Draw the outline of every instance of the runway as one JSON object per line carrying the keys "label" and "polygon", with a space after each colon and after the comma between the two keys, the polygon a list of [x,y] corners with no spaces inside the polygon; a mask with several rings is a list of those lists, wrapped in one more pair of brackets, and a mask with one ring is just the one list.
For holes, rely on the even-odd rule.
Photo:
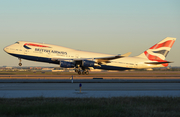
{"label": "runway", "polygon": [[80,98],[89,97],[93,97],[98,98],[103,97],[107,98],[111,97],[128,96],[157,96],[164,97],[162,96],[176,97],[180,97],[180,83],[82,83],[82,89],[80,93],[79,88],[79,83],[0,83],[0,97],[3,98],[15,98],[36,97],[76,97]]}
{"label": "runway", "polygon": [[56,74],[58,73],[52,73],[50,72],[49,74],[33,73],[35,72],[20,74],[22,73],[17,74],[19,73],[16,74],[13,72],[4,73],[2,76],[3,72],[0,76],[0,83],[68,83],[72,82],[72,78],[74,83],[80,83],[78,82],[89,83],[180,83],[180,71],[120,71],[118,72],[93,72],[89,75],[78,75],[76,74],[63,72],[58,75]]}
{"label": "runway", "polygon": [[[119,71],[121,72],[107,73],[92,73],[91,75],[66,75],[64,72],[60,75],[40,75],[36,74],[32,75],[0,75],[0,98],[14,98],[37,97],[76,97],[80,98],[89,97],[96,97],[98,98],[103,97],[107,98],[111,97],[128,96],[158,96],[162,97],[165,96],[176,97],[180,97],[180,71],[131,71],[133,72]],[[82,83],[82,92],[79,91],[79,83]],[[72,81],[72,76],[74,77]]]}
{"label": "runway", "polygon": [[71,82],[76,83],[180,83],[180,79],[101,79],[95,78],[97,79],[0,79],[0,83],[73,83]]}

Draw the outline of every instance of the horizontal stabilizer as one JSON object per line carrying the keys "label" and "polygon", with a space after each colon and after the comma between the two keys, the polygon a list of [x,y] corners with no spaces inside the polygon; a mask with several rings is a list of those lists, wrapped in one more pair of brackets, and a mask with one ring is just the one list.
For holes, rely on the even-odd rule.
{"label": "horizontal stabilizer", "polygon": [[145,64],[161,64],[170,63],[174,63],[171,61],[163,61],[161,62],[145,62]]}

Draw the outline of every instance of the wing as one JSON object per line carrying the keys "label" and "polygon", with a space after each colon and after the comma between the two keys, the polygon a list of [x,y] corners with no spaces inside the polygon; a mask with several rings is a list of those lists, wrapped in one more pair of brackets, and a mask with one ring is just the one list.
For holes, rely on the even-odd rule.
{"label": "wing", "polygon": [[77,58],[73,59],[67,58],[59,58],[57,57],[51,58],[51,60],[56,61],[65,61],[69,62],[82,61],[84,60],[93,61],[99,64],[104,63],[109,63],[110,61],[111,60],[112,60],[125,57],[129,56],[131,53],[132,52],[128,52],[128,53],[121,55],[112,56],[104,57],[90,58]]}
{"label": "wing", "polygon": [[129,56],[131,53],[132,52],[128,52],[128,53],[121,55],[112,56],[108,57],[104,57],[94,58],[95,62],[99,63],[103,63],[101,62],[106,63],[110,63],[110,60],[112,60],[125,57]]}

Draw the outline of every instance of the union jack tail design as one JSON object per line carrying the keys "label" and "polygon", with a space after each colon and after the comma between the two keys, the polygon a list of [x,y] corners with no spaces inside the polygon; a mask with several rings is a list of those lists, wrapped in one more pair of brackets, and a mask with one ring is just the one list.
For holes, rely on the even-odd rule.
{"label": "union jack tail design", "polygon": [[150,48],[148,50],[144,51],[145,52],[141,54],[137,57],[146,58],[155,63],[160,64],[161,64],[166,67],[166,65],[167,67],[169,62],[165,60],[166,57],[173,45],[176,39],[177,38],[168,37],[164,39]]}

